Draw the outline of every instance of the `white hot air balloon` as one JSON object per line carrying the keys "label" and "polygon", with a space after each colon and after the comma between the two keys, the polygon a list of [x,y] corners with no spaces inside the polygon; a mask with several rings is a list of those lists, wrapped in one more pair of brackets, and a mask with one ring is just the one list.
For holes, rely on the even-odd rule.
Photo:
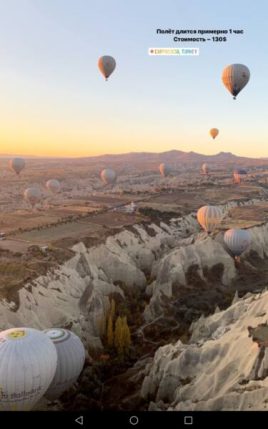
{"label": "white hot air balloon", "polygon": [[249,246],[251,242],[251,236],[249,231],[248,230],[240,229],[230,229],[225,232],[224,237],[224,242],[235,257],[239,257]]}
{"label": "white hot air balloon", "polygon": [[56,373],[45,395],[48,399],[53,400],[61,396],[61,394],[70,388],[77,380],[83,368],[85,361],[85,349],[79,337],[70,331],[68,330],[57,328],[52,328],[44,331],[48,338],[53,341],[57,351],[57,356],[58,356]]}
{"label": "white hot air balloon", "polygon": [[212,206],[208,205],[209,206],[204,206],[199,209],[197,213],[197,219],[199,223],[206,232],[211,232],[217,228],[217,227],[220,223],[223,217],[223,214],[222,209],[216,206]]}
{"label": "white hot air balloon", "polygon": [[219,133],[219,130],[217,128],[214,128],[210,129],[210,134],[213,139],[215,139]]}
{"label": "white hot air balloon", "polygon": [[161,163],[159,166],[159,170],[161,175],[163,176],[161,177],[165,177],[171,174],[172,170],[171,166],[165,163]]}
{"label": "white hot air balloon", "polygon": [[54,194],[59,192],[61,187],[60,182],[57,180],[55,179],[51,179],[46,182],[46,188],[51,192]]}
{"label": "white hot air balloon", "polygon": [[233,64],[226,67],[225,67],[222,73],[222,81],[227,90],[232,94],[234,99],[236,99],[236,97],[240,92],[246,85],[248,82],[250,78],[250,73],[249,69],[245,65],[239,64]]}
{"label": "white hot air balloon", "polygon": [[24,192],[24,196],[25,200],[29,202],[33,208],[39,201],[40,201],[42,196],[39,188],[35,186],[34,186],[27,188]]}
{"label": "white hot air balloon", "polygon": [[202,172],[202,174],[207,175],[209,174],[209,169],[207,164],[205,163],[204,163],[201,168]]}
{"label": "white hot air balloon", "polygon": [[116,66],[116,62],[114,58],[106,55],[99,58],[98,62],[98,66],[100,71],[107,81],[109,77],[113,72],[114,71]]}
{"label": "white hot air balloon", "polygon": [[27,328],[14,328],[0,332],[0,411],[26,411],[31,410],[34,406],[46,392],[54,377],[57,365],[57,351],[52,341],[42,332],[35,329]]}
{"label": "white hot air balloon", "polygon": [[116,172],[112,169],[108,168],[103,170],[102,169],[101,175],[101,179],[106,185],[110,184],[114,184],[116,181],[117,177]]}
{"label": "white hot air balloon", "polygon": [[9,165],[10,169],[11,169],[18,175],[19,175],[21,171],[25,168],[25,160],[22,158],[15,158],[9,161]]}

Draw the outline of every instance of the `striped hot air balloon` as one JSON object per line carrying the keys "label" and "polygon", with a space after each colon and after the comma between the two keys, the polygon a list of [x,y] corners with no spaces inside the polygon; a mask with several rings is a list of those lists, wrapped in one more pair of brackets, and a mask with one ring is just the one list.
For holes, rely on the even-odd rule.
{"label": "striped hot air balloon", "polygon": [[222,209],[216,206],[212,206],[208,205],[209,206],[204,206],[199,209],[197,213],[197,219],[199,223],[205,231],[209,233],[210,232],[214,231],[216,228],[220,223],[223,217],[223,214]]}
{"label": "striped hot air balloon", "polygon": [[40,190],[37,186],[33,186],[28,188],[24,191],[24,196],[25,200],[29,202],[33,208],[41,199],[42,195]]}
{"label": "striped hot air balloon", "polygon": [[57,365],[57,352],[52,340],[42,332],[35,329],[27,328],[15,328],[0,332],[0,411],[18,411],[31,410],[44,394],[47,390],[54,377]]}
{"label": "striped hot air balloon", "polygon": [[56,373],[45,395],[48,399],[53,400],[61,396],[62,393],[70,388],[77,380],[83,368],[85,360],[85,349],[79,337],[70,331],[68,330],[57,328],[53,328],[44,331],[47,337],[52,340],[56,348],[58,357]]}
{"label": "striped hot air balloon", "polygon": [[54,194],[59,192],[61,186],[59,181],[55,179],[51,179],[46,182],[46,188],[51,192]]}
{"label": "striped hot air balloon", "polygon": [[224,68],[224,69],[222,73],[222,81],[227,90],[232,94],[234,99],[236,99],[236,97],[240,92],[247,84],[250,78],[250,73],[249,69],[245,65],[239,64],[233,64]]}
{"label": "striped hot air balloon", "polygon": [[18,175],[19,175],[21,171],[25,168],[25,160],[22,158],[15,158],[9,161],[9,165],[10,169],[11,169]]}
{"label": "striped hot air balloon", "polygon": [[172,170],[171,166],[165,163],[161,163],[159,166],[159,170],[162,177],[165,177],[169,175],[172,171]]}
{"label": "striped hot air balloon", "polygon": [[114,184],[116,181],[117,177],[116,172],[112,169],[108,168],[103,170],[102,169],[101,175],[101,179],[106,185],[110,184]]}
{"label": "striped hot air balloon", "polygon": [[234,256],[240,256],[249,246],[251,242],[251,236],[249,231],[248,230],[240,229],[230,229],[225,232],[224,237],[224,241],[227,246]]}

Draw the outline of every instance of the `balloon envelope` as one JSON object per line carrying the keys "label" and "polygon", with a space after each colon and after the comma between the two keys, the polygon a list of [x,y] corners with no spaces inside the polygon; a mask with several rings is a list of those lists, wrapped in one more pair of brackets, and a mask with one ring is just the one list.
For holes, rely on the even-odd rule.
{"label": "balloon envelope", "polygon": [[109,168],[107,169],[102,170],[101,175],[101,180],[106,184],[114,184],[117,178],[116,172],[112,169]]}
{"label": "balloon envelope", "polygon": [[222,73],[222,81],[227,90],[234,96],[234,99],[246,85],[248,82],[250,78],[250,73],[249,69],[245,65],[239,64],[233,64],[224,68],[223,72]]}
{"label": "balloon envelope", "polygon": [[52,341],[43,332],[29,328],[15,328],[0,332],[0,411],[22,411],[31,410],[33,407],[45,393],[49,386],[54,376],[57,365],[57,354],[56,349]]}
{"label": "balloon envelope", "polygon": [[62,393],[70,388],[77,380],[83,368],[85,360],[85,349],[79,337],[70,331],[65,329],[55,328],[44,330],[45,335],[54,343],[57,353],[57,366],[55,375],[45,395],[48,399],[52,400],[60,397]]}
{"label": "balloon envelope", "polygon": [[234,182],[237,184],[240,184],[241,182],[241,177],[239,173],[238,172],[234,172],[233,175]]}
{"label": "balloon envelope", "polygon": [[19,175],[21,171],[25,168],[25,160],[22,158],[15,158],[9,161],[9,167],[15,172]]}
{"label": "balloon envelope", "polygon": [[58,193],[60,190],[60,182],[58,180],[54,179],[51,179],[46,182],[46,188],[53,193]]}
{"label": "balloon envelope", "polygon": [[251,240],[251,236],[249,231],[248,230],[238,229],[230,229],[225,232],[224,237],[224,241],[227,246],[233,254],[235,256],[239,256],[249,247]]}
{"label": "balloon envelope", "polygon": [[199,223],[206,232],[211,232],[216,229],[216,228],[220,223],[222,219],[223,215],[222,211],[219,207],[215,206],[211,206],[207,205],[209,206],[204,206],[199,209],[197,213],[197,219]]}
{"label": "balloon envelope", "polygon": [[38,203],[41,199],[41,192],[39,188],[35,186],[27,188],[24,192],[24,197],[26,201],[27,201],[33,206]]}
{"label": "balloon envelope", "polygon": [[159,168],[160,174],[164,177],[168,176],[172,171],[172,170],[171,166],[165,163],[161,163],[159,166]]}
{"label": "balloon envelope", "polygon": [[114,58],[106,55],[99,58],[98,62],[98,66],[101,73],[102,73],[106,80],[108,80],[109,77],[113,72],[116,66],[116,62]]}
{"label": "balloon envelope", "polygon": [[235,169],[233,173],[234,182],[240,184],[238,183],[242,183],[241,182],[242,177],[246,177],[247,173],[248,172],[244,169]]}
{"label": "balloon envelope", "polygon": [[203,174],[207,175],[209,173],[209,169],[207,164],[205,163],[204,163],[201,168]]}
{"label": "balloon envelope", "polygon": [[219,133],[219,130],[217,128],[213,128],[210,130],[210,134],[213,139],[215,139]]}

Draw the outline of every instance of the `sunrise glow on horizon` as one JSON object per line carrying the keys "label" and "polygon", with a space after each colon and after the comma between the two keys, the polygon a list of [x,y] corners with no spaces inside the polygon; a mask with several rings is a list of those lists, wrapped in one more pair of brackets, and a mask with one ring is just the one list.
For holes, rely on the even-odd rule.
{"label": "sunrise glow on horizon", "polygon": [[[0,3],[0,36],[2,41],[0,48],[0,154],[34,156],[77,157],[134,152],[165,152],[173,149],[210,155],[222,152],[231,152],[237,155],[257,158],[268,157],[266,116],[268,99],[267,91],[263,91],[267,78],[267,61],[261,48],[268,5],[262,0],[258,9],[249,0],[233,2],[231,15],[225,3],[216,6],[212,0],[206,0],[198,5],[194,2],[168,0],[161,5],[152,1],[127,4],[122,0],[100,3],[96,0],[91,0],[90,5],[80,0],[73,1],[14,0]],[[187,44],[199,48],[201,55],[193,57],[161,57],[147,55],[149,47],[184,47],[165,35],[156,34],[156,28],[235,28],[244,30],[243,36],[232,37],[225,43]],[[221,74],[224,67],[233,63],[247,64],[252,75],[248,84],[235,101],[222,85]],[[102,55],[111,55],[116,58],[117,68],[106,83],[97,66],[98,58]],[[214,127],[220,130],[219,136],[213,141],[209,135],[209,130]]]}

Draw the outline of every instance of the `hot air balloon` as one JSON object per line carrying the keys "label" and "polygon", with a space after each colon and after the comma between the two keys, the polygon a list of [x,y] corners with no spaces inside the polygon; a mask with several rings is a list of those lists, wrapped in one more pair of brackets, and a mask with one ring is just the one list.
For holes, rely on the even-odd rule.
{"label": "hot air balloon", "polygon": [[41,199],[41,192],[39,188],[35,186],[34,186],[27,188],[24,192],[24,196],[25,200],[29,202],[33,208]]}
{"label": "hot air balloon", "polygon": [[241,183],[241,177],[237,170],[236,169],[233,173],[233,177],[234,183],[239,184]]}
{"label": "hot air balloon", "polygon": [[46,392],[54,377],[57,365],[57,352],[55,346],[48,336],[42,332],[35,329],[27,328],[15,328],[0,332],[0,411],[22,411],[31,410],[34,406]]}
{"label": "hot air balloon", "polygon": [[235,171],[234,169],[233,176],[234,181],[236,184],[240,184],[242,179],[242,177],[246,177],[247,173],[247,171],[243,169],[236,169]]}
{"label": "hot air balloon", "polygon": [[165,163],[161,163],[159,166],[159,168],[160,174],[164,177],[168,176],[172,171],[172,170],[171,166]]}
{"label": "hot air balloon", "polygon": [[214,128],[210,129],[210,134],[213,139],[215,139],[219,133],[219,130],[217,128]]}
{"label": "hot air balloon", "polygon": [[235,257],[239,257],[249,246],[251,241],[251,236],[249,231],[248,230],[240,229],[230,229],[225,232],[224,237],[224,242]]}
{"label": "hot air balloon", "polygon": [[98,62],[98,66],[100,71],[107,81],[109,77],[113,72],[116,66],[116,62],[114,58],[110,56],[103,56],[99,58]]}
{"label": "hot air balloon", "polygon": [[205,163],[204,163],[201,168],[202,172],[202,174],[207,175],[209,174],[209,169],[207,164]]}
{"label": "hot air balloon", "polygon": [[116,172],[112,169],[108,168],[103,170],[102,169],[101,175],[101,179],[106,185],[109,184],[114,184],[116,181],[117,177]]}
{"label": "hot air balloon", "polygon": [[45,395],[47,399],[53,400],[61,396],[62,393],[70,388],[77,380],[83,368],[85,360],[85,349],[79,337],[70,331],[65,329],[55,328],[44,330],[45,335],[55,344],[58,358],[57,361],[57,366],[55,375]]}
{"label": "hot air balloon", "polygon": [[46,188],[51,192],[54,194],[59,192],[60,190],[60,182],[58,180],[54,179],[51,179],[46,182]]}
{"label": "hot air balloon", "polygon": [[219,207],[215,206],[211,206],[207,205],[209,206],[204,206],[199,209],[197,213],[197,219],[199,223],[206,232],[211,232],[216,229],[216,228],[220,223],[223,217],[223,213],[221,209]]}
{"label": "hot air balloon", "polygon": [[233,96],[234,100],[236,97],[240,92],[246,85],[248,82],[250,77],[250,73],[249,69],[245,65],[239,64],[233,64],[224,68],[223,72],[222,73],[222,80],[224,85],[227,89]]}
{"label": "hot air balloon", "polygon": [[25,168],[25,160],[22,158],[15,158],[9,161],[9,167],[18,175],[19,175],[21,171]]}

